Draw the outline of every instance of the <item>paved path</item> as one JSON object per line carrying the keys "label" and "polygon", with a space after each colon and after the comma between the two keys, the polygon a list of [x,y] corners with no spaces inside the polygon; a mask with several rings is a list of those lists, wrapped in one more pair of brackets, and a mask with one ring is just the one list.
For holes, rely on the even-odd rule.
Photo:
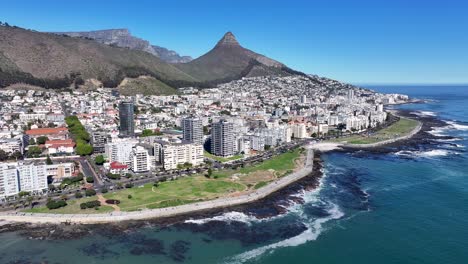
{"label": "paved path", "polygon": [[313,163],[314,153],[312,149],[308,149],[304,167],[298,171],[294,172],[275,181],[253,192],[236,197],[221,198],[213,200],[195,203],[172,207],[145,210],[133,212],[115,212],[103,214],[58,214],[36,213],[25,213],[21,212],[13,213],[0,213],[0,219],[12,222],[47,223],[80,223],[85,224],[104,223],[134,220],[140,220],[172,216],[191,213],[196,211],[233,206],[252,202],[261,199],[278,190],[283,188],[300,179],[310,174],[313,169]]}

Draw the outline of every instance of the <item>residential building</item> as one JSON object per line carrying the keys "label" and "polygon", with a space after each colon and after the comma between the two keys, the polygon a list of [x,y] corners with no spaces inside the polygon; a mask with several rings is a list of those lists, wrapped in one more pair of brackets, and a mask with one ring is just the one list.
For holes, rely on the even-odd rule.
{"label": "residential building", "polygon": [[125,164],[130,166],[131,164],[131,160],[130,156],[133,148],[138,142],[133,140],[129,141],[120,141],[111,143],[107,143],[105,146],[105,153],[110,163],[111,162],[116,161],[120,163]]}
{"label": "residential building", "polygon": [[174,142],[162,141],[156,141],[154,144],[155,160],[162,165],[165,170],[177,169],[178,165],[182,165],[188,163],[193,166],[197,166],[203,163],[204,156],[203,155],[203,146],[189,141]]}
{"label": "residential building", "polygon": [[94,152],[97,153],[104,153],[105,151],[105,144],[106,146],[108,136],[107,133],[99,131],[96,131],[92,133],[91,138],[91,143],[93,147]]}
{"label": "residential building", "polygon": [[190,117],[189,118],[185,118],[182,120],[183,136],[183,140],[187,141],[191,141],[197,144],[199,144],[203,145],[204,142],[203,137],[203,126],[202,121],[200,118]]}
{"label": "residential building", "polygon": [[130,156],[131,160],[131,168],[133,172],[138,173],[146,172],[150,170],[151,168],[151,161],[150,156],[148,152],[148,150],[141,146],[135,146],[133,148]]}
{"label": "residential building", "polygon": [[234,130],[233,123],[223,120],[218,121],[220,122],[213,123],[212,127],[211,136],[211,153],[214,155],[226,157],[231,156],[235,154],[235,139],[233,131]]}

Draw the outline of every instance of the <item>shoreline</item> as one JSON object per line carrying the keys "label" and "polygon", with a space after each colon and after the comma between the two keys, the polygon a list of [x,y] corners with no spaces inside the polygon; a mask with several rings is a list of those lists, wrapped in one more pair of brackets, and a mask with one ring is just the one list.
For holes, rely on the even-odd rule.
{"label": "shoreline", "polygon": [[300,179],[305,177],[313,172],[314,162],[314,151],[308,148],[305,164],[303,168],[279,179],[259,189],[252,193],[248,193],[237,197],[229,197],[177,206],[164,208],[153,209],[131,212],[116,212],[101,214],[64,214],[42,213],[26,213],[22,212],[8,213],[0,213],[0,219],[7,222],[46,224],[90,224],[111,223],[135,220],[148,220],[148,219],[169,217],[193,213],[199,211],[236,206],[251,203],[264,198],[279,190],[284,188]]}
{"label": "shoreline", "polygon": [[[196,220],[210,218],[232,212],[242,213],[260,219],[264,219],[281,215],[287,213],[287,207],[294,203],[304,203],[303,199],[297,196],[298,192],[314,190],[319,187],[323,173],[322,169],[323,163],[320,152],[314,152],[314,164],[312,172],[308,174],[304,177],[258,200],[249,203],[229,206],[230,207],[213,208],[195,211],[191,213],[155,218],[140,220],[129,220],[117,222],[101,223],[91,223],[87,224],[77,223],[63,224],[65,223],[37,223],[0,221],[0,233],[16,232],[23,237],[34,240],[68,240],[79,239],[85,236],[99,234],[106,236],[111,236],[125,232],[133,232],[140,228],[147,228],[151,227],[164,228],[171,226],[181,226],[191,225],[187,228],[196,228],[190,224],[185,222],[188,220]],[[213,221],[214,225],[220,221]]]}
{"label": "shoreline", "polygon": [[[307,190],[316,188],[323,173],[317,171],[321,169],[320,152],[335,151],[341,152],[366,150],[372,152],[386,153],[402,146],[421,143],[422,141],[441,138],[428,133],[433,127],[444,126],[444,122],[434,117],[422,117],[401,109],[398,113],[403,116],[415,119],[420,123],[411,133],[397,138],[371,144],[364,148],[343,146],[337,147],[327,147],[323,149],[308,146],[308,161],[312,163],[299,171],[286,176],[252,193],[233,198],[223,198],[173,207],[145,210],[141,211],[98,214],[50,214],[28,213],[0,213],[0,233],[7,225],[53,225],[58,226],[75,225],[86,225],[119,224],[128,225],[132,221],[139,223],[144,222],[171,223],[173,219],[192,219],[201,216],[208,218],[217,213],[238,210],[246,212],[261,211],[263,215],[254,215],[258,218],[266,218],[284,213],[286,209],[274,202],[285,203],[288,197],[291,201],[300,202],[300,198],[288,196],[288,190],[295,189],[297,195],[298,187],[304,181],[312,181]],[[336,144],[334,143],[320,143],[324,144]],[[310,152],[313,156],[309,157]]]}

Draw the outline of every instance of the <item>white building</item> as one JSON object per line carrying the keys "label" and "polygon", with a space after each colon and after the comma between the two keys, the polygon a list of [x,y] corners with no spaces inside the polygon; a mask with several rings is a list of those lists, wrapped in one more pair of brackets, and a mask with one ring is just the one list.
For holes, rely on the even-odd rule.
{"label": "white building", "polygon": [[151,159],[148,150],[141,146],[134,146],[132,150],[131,155],[130,153],[131,167],[132,171],[136,173],[140,173],[149,171],[151,168]]}
{"label": "white building", "polygon": [[220,156],[226,157],[231,156],[235,154],[235,144],[234,127],[233,123],[224,120],[220,120],[212,125],[211,138],[211,153],[215,155]]}
{"label": "white building", "polygon": [[131,140],[126,140],[128,141],[123,141],[108,143],[105,146],[105,153],[107,157],[109,162],[113,162],[116,161],[120,163],[129,165],[130,168],[131,166],[131,160],[130,156],[132,152],[133,148],[137,143],[137,141]]}
{"label": "white building", "polygon": [[16,166],[16,163],[0,163],[0,198],[2,198],[15,195],[19,193],[19,183],[18,174]]}
{"label": "white building", "polygon": [[296,138],[302,139],[307,137],[307,133],[306,126],[304,123],[295,123],[290,126],[292,134],[293,137]]}
{"label": "white building", "polygon": [[36,164],[32,163],[0,163],[0,198],[4,198],[6,197],[15,195],[22,191],[35,193],[36,192],[41,192],[48,188],[47,175],[47,165],[43,163]]}
{"label": "white building", "polygon": [[203,155],[203,146],[199,144],[194,143],[185,141],[172,143],[167,141],[157,141],[154,145],[154,149],[156,162],[161,163],[164,169],[167,170],[177,169],[178,165],[182,165],[189,162],[192,166],[197,166],[203,163],[204,156]]}

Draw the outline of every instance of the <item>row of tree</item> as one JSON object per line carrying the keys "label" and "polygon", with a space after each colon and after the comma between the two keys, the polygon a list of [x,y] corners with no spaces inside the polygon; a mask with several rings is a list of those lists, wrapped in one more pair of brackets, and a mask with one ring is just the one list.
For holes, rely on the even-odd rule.
{"label": "row of tree", "polygon": [[93,153],[93,148],[91,144],[89,144],[90,139],[90,135],[89,134],[76,116],[70,116],[65,118],[65,121],[67,125],[69,130],[76,142],[76,148],[75,150],[77,154],[82,156],[89,155]]}

